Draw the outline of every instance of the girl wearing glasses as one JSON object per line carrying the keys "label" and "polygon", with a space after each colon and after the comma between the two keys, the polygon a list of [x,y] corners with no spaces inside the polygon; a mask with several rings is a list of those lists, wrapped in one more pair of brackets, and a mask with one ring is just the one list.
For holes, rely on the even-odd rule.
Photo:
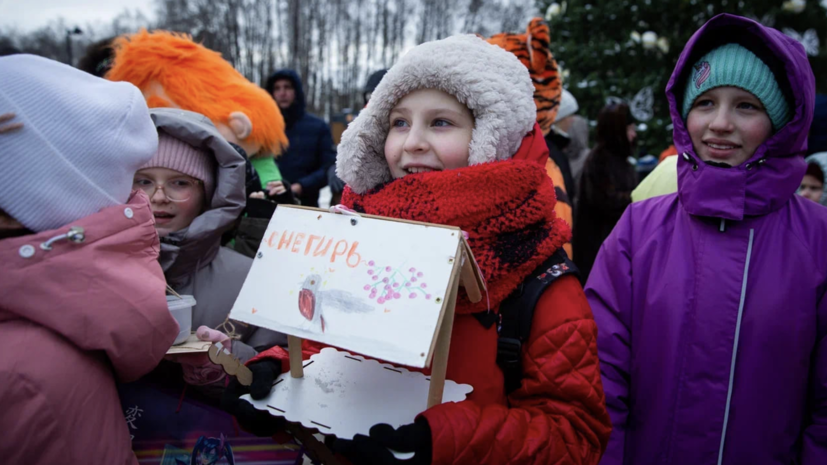
{"label": "girl wearing glasses", "polygon": [[[252,263],[251,259],[221,245],[221,236],[234,225],[245,205],[245,162],[242,156],[223,139],[209,119],[200,114],[179,109],[158,108],[149,110],[158,132],[159,141],[157,153],[135,173],[133,188],[143,190],[149,196],[158,234],[161,239],[160,262],[169,285],[178,293],[193,295],[197,303],[193,310],[192,323],[200,338],[231,345],[231,351],[244,362],[261,350],[286,341],[283,335],[267,330],[236,325],[233,331],[237,337],[230,340],[227,334],[231,331],[224,324]],[[222,389],[225,374],[222,368],[214,365],[203,355],[176,357],[183,367],[185,381],[189,384],[205,386],[217,396]]]}

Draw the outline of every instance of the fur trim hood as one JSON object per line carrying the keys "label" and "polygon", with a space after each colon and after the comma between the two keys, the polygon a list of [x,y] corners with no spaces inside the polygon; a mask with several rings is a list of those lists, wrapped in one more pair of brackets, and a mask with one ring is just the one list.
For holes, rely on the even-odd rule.
{"label": "fur trim hood", "polygon": [[348,184],[355,193],[362,194],[393,179],[384,156],[384,145],[389,129],[389,114],[398,101],[411,92],[421,89],[437,89],[452,95],[469,108],[476,120],[469,149],[469,166],[510,159],[518,149],[524,136],[532,130],[536,117],[533,96],[534,88],[527,69],[514,55],[473,35],[457,35],[445,39],[421,44],[411,50],[391,68],[374,91],[368,105],[348,127],[342,136],[337,159],[337,175]]}

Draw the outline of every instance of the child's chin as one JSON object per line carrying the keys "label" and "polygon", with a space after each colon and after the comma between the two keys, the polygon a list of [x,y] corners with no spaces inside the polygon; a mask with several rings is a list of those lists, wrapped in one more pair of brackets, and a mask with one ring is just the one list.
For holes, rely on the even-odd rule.
{"label": "child's chin", "polygon": [[175,232],[168,228],[163,226],[158,226],[156,223],[156,231],[160,239],[167,236],[173,232]]}

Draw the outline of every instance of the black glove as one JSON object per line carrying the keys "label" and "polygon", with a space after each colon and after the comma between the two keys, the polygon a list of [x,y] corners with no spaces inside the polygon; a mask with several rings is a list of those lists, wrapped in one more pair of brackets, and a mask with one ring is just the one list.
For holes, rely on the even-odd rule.
{"label": "black glove", "polygon": [[269,412],[256,409],[253,405],[239,397],[243,395],[249,393],[253,399],[258,400],[265,398],[270,392],[275,380],[281,372],[281,364],[278,360],[266,359],[253,363],[248,366],[253,375],[252,383],[249,387],[241,385],[236,378],[232,377],[222,396],[221,403],[221,408],[235,416],[242,428],[257,436],[267,437],[273,435],[284,428],[285,418],[272,416]]}
{"label": "black glove", "polygon": [[252,198],[247,199],[246,209],[247,215],[252,218],[265,218],[269,220],[274,213],[277,205],[273,202],[268,200]]}
{"label": "black glove", "polygon": [[[390,465],[430,465],[432,456],[431,431],[427,421],[423,418],[419,418],[412,424],[404,425],[396,429],[387,424],[377,424],[370,428],[369,436],[358,434],[351,440],[336,439],[331,436],[327,437],[325,441],[326,445],[335,453],[343,455],[355,465],[367,464]],[[398,452],[413,452],[414,456],[405,460],[397,459],[389,449]]]}

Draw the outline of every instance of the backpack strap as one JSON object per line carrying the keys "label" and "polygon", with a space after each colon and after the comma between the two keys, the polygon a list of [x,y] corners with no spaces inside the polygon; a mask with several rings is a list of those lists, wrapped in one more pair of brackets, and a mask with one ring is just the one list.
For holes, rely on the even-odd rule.
{"label": "backpack strap", "polygon": [[504,375],[506,395],[520,387],[522,378],[521,355],[522,345],[528,340],[535,309],[538,301],[548,286],[561,277],[570,274],[578,275],[579,271],[575,264],[570,260],[564,250],[560,248],[536,269],[500,304],[499,315],[492,312],[481,312],[473,315],[488,329],[494,322],[498,322],[498,339],[497,362]]}

